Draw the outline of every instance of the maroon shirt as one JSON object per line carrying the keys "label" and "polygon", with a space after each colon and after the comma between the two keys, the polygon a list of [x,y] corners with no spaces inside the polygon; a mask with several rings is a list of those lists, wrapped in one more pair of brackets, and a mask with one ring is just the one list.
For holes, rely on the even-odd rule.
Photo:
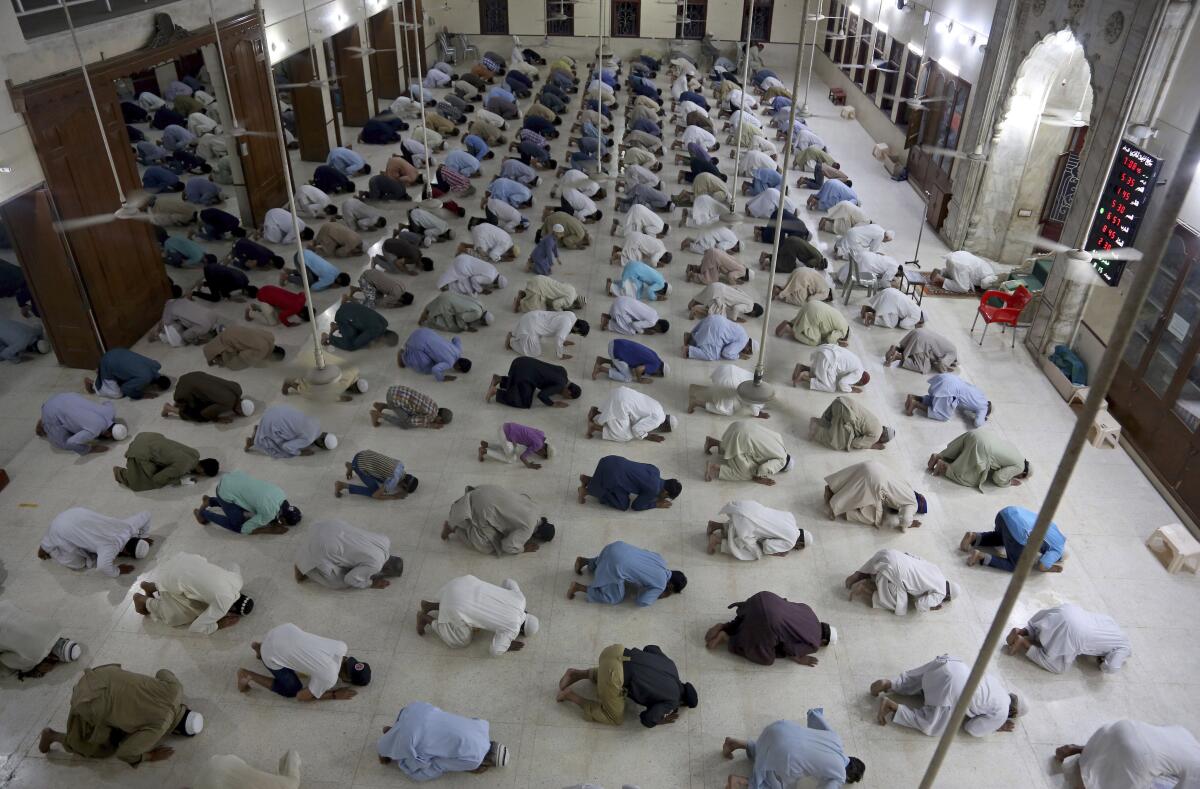
{"label": "maroon shirt", "polygon": [[821,642],[821,622],[807,604],[791,602],[771,592],[764,591],[755,594],[743,602],[730,605],[737,613],[735,619],[724,626],[724,630],[729,636],[729,651],[760,665],[772,665],[776,658],[802,657],[817,651]]}

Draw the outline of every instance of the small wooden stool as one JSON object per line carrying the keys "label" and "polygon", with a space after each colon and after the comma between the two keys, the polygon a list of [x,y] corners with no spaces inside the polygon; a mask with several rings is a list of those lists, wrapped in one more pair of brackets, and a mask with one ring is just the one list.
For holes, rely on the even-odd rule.
{"label": "small wooden stool", "polygon": [[[1067,402],[1069,407],[1074,407],[1077,402],[1081,409],[1086,403],[1090,388],[1086,386],[1081,386],[1074,389]],[[1101,404],[1101,410],[1107,410],[1107,403],[1105,402]]]}
{"label": "small wooden stool", "polygon": [[1107,410],[1098,412],[1095,419],[1088,432],[1088,441],[1097,448],[1113,448],[1118,447],[1121,433],[1121,426],[1109,412]]}
{"label": "small wooden stool", "polygon": [[836,106],[844,106],[846,102],[846,94],[844,89],[838,87],[834,87],[829,90],[828,99]]}
{"label": "small wooden stool", "polygon": [[1182,524],[1175,523],[1158,528],[1146,541],[1146,545],[1150,550],[1164,565],[1168,573],[1176,573],[1185,568],[1195,574],[1200,566],[1200,544]]}

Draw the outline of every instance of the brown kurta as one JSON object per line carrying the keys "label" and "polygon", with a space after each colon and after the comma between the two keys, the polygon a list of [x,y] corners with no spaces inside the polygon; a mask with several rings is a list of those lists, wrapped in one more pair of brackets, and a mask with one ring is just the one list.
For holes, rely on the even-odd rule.
{"label": "brown kurta", "polygon": [[263,329],[241,326],[230,326],[202,347],[208,363],[226,367],[232,370],[240,370],[252,365],[258,365],[269,359],[275,346],[275,340],[272,333]]}
{"label": "brown kurta", "polygon": [[558,244],[567,249],[577,250],[585,247],[588,239],[588,235],[586,229],[581,221],[572,215],[559,211],[555,211],[548,215],[543,222],[541,230],[543,234],[551,233],[554,225],[558,224],[563,226],[565,232],[558,240]]}
{"label": "brown kurta", "polygon": [[358,233],[339,222],[327,222],[321,225],[315,236],[313,243],[313,249],[323,257],[348,257],[363,254],[363,239]]}
{"label": "brown kurta", "polygon": [[109,664],[85,671],[73,690],[64,745],[67,751],[89,758],[104,758],[114,756],[132,765],[139,765],[146,753],[154,749],[162,739],[177,726],[186,709],[182,702],[182,687],[175,675],[166,669],[159,670],[154,677],[126,671],[117,664]]}
{"label": "brown kurta", "polygon": [[814,269],[806,267],[801,267],[794,270],[779,295],[779,299],[790,304],[799,305],[811,300],[823,301],[827,300],[831,293],[829,285],[824,275]]}
{"label": "brown kurta", "polygon": [[180,408],[182,418],[191,421],[205,422],[213,420],[225,413],[232,412],[243,397],[241,386],[235,382],[220,378],[203,371],[193,371],[180,376],[176,384],[174,395],[175,404]]}

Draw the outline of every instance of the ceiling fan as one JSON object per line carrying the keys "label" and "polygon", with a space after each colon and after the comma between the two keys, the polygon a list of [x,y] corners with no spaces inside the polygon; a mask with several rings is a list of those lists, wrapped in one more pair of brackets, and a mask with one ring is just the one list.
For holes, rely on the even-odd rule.
{"label": "ceiling fan", "polygon": [[[396,48],[376,48],[371,45],[371,35],[370,26],[366,25],[365,29],[366,39],[366,46],[352,46],[344,48],[350,52],[352,57],[360,58],[383,52],[397,52]],[[363,0],[363,21],[369,19],[369,12],[366,1],[367,0]]]}
{"label": "ceiling fan", "polygon": [[968,152],[942,147],[923,145],[917,147],[927,154],[933,156],[945,156],[953,158],[962,159],[980,163],[985,163],[989,161],[991,153],[990,146],[980,146],[974,151]]}
{"label": "ceiling fan", "polygon": [[1140,251],[1131,247],[1118,247],[1108,250],[1079,250],[1062,243],[1034,234],[1015,233],[1012,237],[1019,241],[1032,244],[1037,249],[1044,249],[1051,253],[1065,253],[1063,261],[1067,267],[1065,275],[1070,281],[1085,283],[1094,281],[1097,276],[1092,260],[1113,261],[1136,261],[1144,257]]}
{"label": "ceiling fan", "polygon": [[1040,123],[1044,125],[1069,127],[1076,128],[1087,126],[1088,122],[1080,111],[1056,107],[1046,107],[1040,117]]}
{"label": "ceiling fan", "polygon": [[906,98],[898,94],[885,94],[883,98],[894,101],[903,101],[910,109],[921,110],[929,109],[930,104],[948,101],[943,97],[912,97]]}

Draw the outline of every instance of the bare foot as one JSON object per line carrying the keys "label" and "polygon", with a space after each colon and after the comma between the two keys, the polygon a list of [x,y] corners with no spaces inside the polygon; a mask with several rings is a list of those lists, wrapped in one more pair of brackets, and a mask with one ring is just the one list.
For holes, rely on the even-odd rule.
{"label": "bare foot", "polygon": [[880,699],[877,715],[877,723],[882,726],[886,726],[890,721],[892,717],[898,709],[899,705],[895,702],[885,696]]}
{"label": "bare foot", "polygon": [[237,677],[237,687],[240,693],[247,693],[250,689],[251,685],[246,671],[243,669],[238,669],[236,677]]}
{"label": "bare foot", "polygon": [[481,441],[480,446],[478,450],[478,459],[480,463],[484,462],[486,455],[488,447],[488,443],[485,441]]}
{"label": "bare foot", "polygon": [[967,560],[968,566],[975,566],[984,563],[987,555],[977,550],[976,551],[972,551]]}
{"label": "bare foot", "polygon": [[722,746],[722,757],[726,759],[733,759],[735,753],[739,746],[737,742],[732,738],[726,737]]}
{"label": "bare foot", "polygon": [[976,536],[974,532],[966,532],[960,542],[959,548],[960,552],[968,552],[971,550],[975,543]]}
{"label": "bare foot", "polygon": [[873,697],[877,696],[881,693],[890,691],[892,687],[891,681],[886,679],[880,679],[872,682],[870,686],[870,692]]}
{"label": "bare foot", "polygon": [[711,481],[715,479],[719,473],[719,464],[706,464],[705,481]]}
{"label": "bare foot", "polygon": [[443,541],[448,541],[453,531],[451,526],[448,521],[445,521],[440,536]]}
{"label": "bare foot", "polygon": [[38,746],[39,752],[44,754],[49,752],[51,745],[57,741],[54,730],[45,727],[40,734]]}
{"label": "bare foot", "polygon": [[709,532],[707,545],[707,553],[711,555],[715,554],[719,548],[723,538],[721,531]]}
{"label": "bare foot", "polygon": [[574,571],[576,575],[582,575],[583,568],[587,565],[587,559],[581,556],[577,557],[574,563]]}
{"label": "bare foot", "polygon": [[345,482],[339,481],[335,481],[335,498],[341,498],[345,489],[349,487]]}
{"label": "bare foot", "polygon": [[380,426],[382,418],[382,412],[377,410],[372,409],[369,414],[371,423],[374,428],[378,428]]}

